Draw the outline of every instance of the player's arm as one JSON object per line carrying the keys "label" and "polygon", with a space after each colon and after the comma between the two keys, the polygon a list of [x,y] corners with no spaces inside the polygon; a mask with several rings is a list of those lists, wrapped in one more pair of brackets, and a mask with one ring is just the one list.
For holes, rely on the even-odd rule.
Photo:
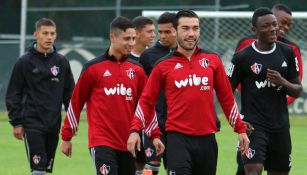
{"label": "player's arm", "polygon": [[281,86],[282,88],[287,94],[288,95],[292,97],[297,98],[301,95],[302,91],[302,86],[299,75],[299,68],[297,58],[292,50],[290,50],[289,55],[285,55],[289,58],[290,58],[288,62],[289,62],[288,66],[287,77],[282,77],[280,73],[278,71],[270,69],[267,69],[267,74],[266,76],[267,80],[273,83],[278,86]]}
{"label": "player's arm", "polygon": [[94,87],[94,82],[92,77],[87,69],[81,73],[80,77],[76,85],[72,95],[71,99],[63,125],[61,131],[62,140],[61,149],[64,154],[69,157],[71,157],[72,153],[72,147],[71,140],[73,136],[77,134],[79,121],[81,112],[85,103],[88,99],[92,90],[93,85]]}
{"label": "player's arm", "polygon": [[229,123],[232,127],[234,131],[238,133],[238,137],[240,144],[240,150],[244,153],[248,150],[249,146],[249,140],[246,133],[246,127],[240,117],[240,113],[237,106],[232,90],[232,89],[226,74],[222,63],[221,63],[220,59],[217,59],[217,66],[214,73],[214,88],[216,92],[217,97],[220,103],[224,113]]}
{"label": "player's arm", "polygon": [[67,61],[66,65],[65,80],[64,79],[65,83],[64,88],[63,103],[65,107],[66,112],[67,111],[69,106],[69,104],[71,97],[72,93],[74,89],[75,84],[74,79],[69,62]]}
{"label": "player's arm", "polygon": [[227,69],[227,75],[229,79],[231,86],[233,93],[237,87],[240,83],[242,74],[241,71],[241,65],[239,63],[237,56],[237,54],[235,54],[231,61],[231,63]]}
{"label": "player's arm", "polygon": [[[297,59],[298,63],[299,71],[300,81],[302,81],[303,77],[303,68],[302,57],[299,47],[295,45],[292,45],[294,46],[290,46],[292,47]],[[292,96],[287,96],[287,104],[290,104],[294,102],[296,98],[290,97]]]}
{"label": "player's arm", "polygon": [[25,79],[23,71],[23,64],[22,60],[18,60],[13,69],[10,80],[8,86],[5,99],[6,101],[6,106],[8,111],[9,121],[10,123],[13,127],[13,135],[18,139],[23,139],[24,132],[23,125],[22,106],[22,101],[24,97],[24,93]]}
{"label": "player's arm", "polygon": [[140,98],[137,106],[135,112],[131,125],[130,131],[131,133],[127,142],[127,148],[130,153],[135,157],[136,149],[140,150],[140,141],[139,134],[138,134],[141,130],[145,128],[145,133],[147,129],[151,134],[156,139],[160,138],[161,132],[159,131],[155,133],[155,128],[158,128],[158,124],[156,116],[154,112],[154,108],[158,97],[161,91],[163,84],[163,77],[162,72],[159,68],[157,65],[153,70],[148,80]]}

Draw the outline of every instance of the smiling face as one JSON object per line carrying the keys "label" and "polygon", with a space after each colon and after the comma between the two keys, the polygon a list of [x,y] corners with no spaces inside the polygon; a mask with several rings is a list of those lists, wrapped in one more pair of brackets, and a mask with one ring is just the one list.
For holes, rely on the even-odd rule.
{"label": "smiling face", "polygon": [[285,11],[276,9],[276,10],[273,11],[274,15],[275,15],[278,22],[279,29],[278,34],[278,36],[282,37],[288,32],[290,27],[292,23],[292,16],[286,12]]}
{"label": "smiling face", "polygon": [[128,28],[124,31],[120,30],[121,31],[111,33],[110,35],[111,45],[111,50],[114,50],[118,57],[119,58],[123,56],[123,55],[127,55],[130,54],[135,44],[136,32],[134,28]]}
{"label": "smiling face", "polygon": [[253,30],[257,36],[260,42],[269,44],[274,43],[277,39],[277,34],[279,29],[276,17],[272,14],[267,14],[269,15],[259,16],[257,19],[256,25],[253,28]]}
{"label": "smiling face", "polygon": [[194,50],[196,46],[200,36],[200,34],[199,19],[195,17],[182,17],[178,19],[177,34],[177,38],[178,48],[179,48],[185,51],[190,51]]}
{"label": "smiling face", "polygon": [[37,50],[40,52],[45,53],[49,51],[53,46],[55,40],[57,36],[56,29],[56,27],[54,26],[41,26],[34,32],[34,36],[37,42]]}

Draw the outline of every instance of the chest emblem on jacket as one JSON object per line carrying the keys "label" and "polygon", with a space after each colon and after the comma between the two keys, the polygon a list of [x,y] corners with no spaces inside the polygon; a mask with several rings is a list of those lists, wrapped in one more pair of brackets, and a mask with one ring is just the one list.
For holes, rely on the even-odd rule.
{"label": "chest emblem on jacket", "polygon": [[57,76],[59,74],[60,70],[60,68],[54,65],[54,66],[50,68],[51,73],[55,76]]}
{"label": "chest emblem on jacket", "polygon": [[258,75],[261,71],[262,67],[262,64],[259,64],[255,62],[252,66],[250,66],[252,71],[256,74]]}
{"label": "chest emblem on jacket", "polygon": [[127,70],[126,69],[127,75],[131,80],[135,77],[135,71],[131,68]]}
{"label": "chest emblem on jacket", "polygon": [[207,68],[209,65],[209,60],[205,58],[204,58],[200,60],[199,59],[199,63],[202,67]]}

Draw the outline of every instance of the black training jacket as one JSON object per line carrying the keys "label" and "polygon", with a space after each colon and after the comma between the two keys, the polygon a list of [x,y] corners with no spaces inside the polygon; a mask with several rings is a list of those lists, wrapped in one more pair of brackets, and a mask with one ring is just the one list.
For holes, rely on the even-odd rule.
{"label": "black training jacket", "polygon": [[[158,41],[157,41],[154,46],[145,50],[141,55],[139,59],[139,61],[142,65],[144,67],[145,73],[149,76],[154,66],[157,61],[158,60],[163,57],[170,53],[173,50],[164,46]],[[155,109],[156,107],[157,116],[160,130],[163,132],[165,132],[165,124],[167,116],[167,106],[164,91],[162,91],[159,97]]]}
{"label": "black training jacket", "polygon": [[33,43],[29,50],[17,60],[12,72],[6,95],[6,104],[11,125],[15,127],[21,125],[27,130],[36,130],[44,132],[59,132],[61,121],[61,114],[62,104],[64,104],[66,109],[68,108],[71,95],[75,84],[69,63],[64,56],[59,54],[54,47],[54,51],[51,53],[39,53],[35,48],[36,43]]}

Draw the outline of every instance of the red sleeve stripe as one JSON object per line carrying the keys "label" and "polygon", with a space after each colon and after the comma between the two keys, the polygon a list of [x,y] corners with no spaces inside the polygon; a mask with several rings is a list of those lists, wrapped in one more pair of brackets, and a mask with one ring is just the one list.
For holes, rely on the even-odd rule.
{"label": "red sleeve stripe", "polygon": [[239,111],[238,113],[238,110],[237,105],[235,102],[234,104],[231,111],[229,118],[229,122],[233,128],[235,126]]}
{"label": "red sleeve stripe", "polygon": [[72,131],[72,133],[75,133],[76,132],[78,128],[78,124],[77,124],[76,120],[72,107],[71,103],[70,103],[67,113],[68,118]]}
{"label": "red sleeve stripe", "polygon": [[139,104],[138,104],[135,112],[137,117],[142,121],[143,127],[145,127],[145,122],[144,115],[141,108]]}
{"label": "red sleeve stripe", "polygon": [[151,122],[145,130],[145,133],[150,137],[151,136],[151,132],[158,126],[157,116],[155,111],[155,114]]}

